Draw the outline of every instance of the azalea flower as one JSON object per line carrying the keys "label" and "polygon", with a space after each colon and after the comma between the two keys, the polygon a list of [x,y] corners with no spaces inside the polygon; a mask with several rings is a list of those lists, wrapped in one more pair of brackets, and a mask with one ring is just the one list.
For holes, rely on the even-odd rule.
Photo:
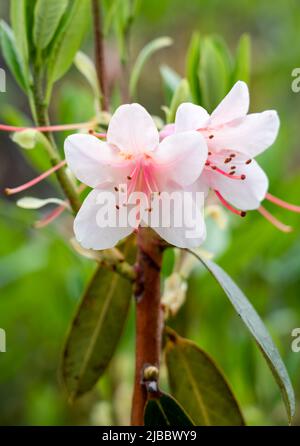
{"label": "azalea flower", "polygon": [[280,122],[276,111],[268,110],[261,113],[248,114],[249,106],[249,92],[246,83],[238,81],[227,95],[216,108],[210,116],[203,107],[189,103],[184,103],[180,105],[176,113],[175,124],[166,126],[161,133],[161,140],[166,135],[194,130],[196,130],[204,136],[208,146],[208,156],[205,167],[196,183],[195,188],[207,194],[209,190],[213,190],[223,205],[238,215],[245,216],[247,210],[258,209],[262,215],[283,231],[289,231],[290,227],[286,226],[279,222],[265,209],[261,206],[261,202],[266,198],[276,204],[299,213],[300,208],[278,199],[267,193],[269,183],[265,173],[254,158],[273,144],[277,136]]}
{"label": "azalea flower", "polygon": [[[101,206],[99,198],[102,192],[114,194],[116,205],[116,212],[122,213],[131,202],[129,197],[134,193],[143,193],[148,197],[150,204],[154,194],[158,196],[164,192],[178,191],[181,195],[196,181],[202,170],[207,159],[207,147],[204,137],[198,132],[188,130],[166,137],[160,144],[158,131],[153,120],[146,110],[140,104],[127,104],[119,107],[110,120],[105,142],[92,135],[82,134],[75,134],[68,137],[65,142],[65,151],[67,163],[71,171],[80,181],[93,188],[85,200],[75,219],[74,226],[75,235],[78,241],[84,248],[101,249],[111,248],[135,229],[131,224],[104,227],[100,228],[97,222],[97,215]],[[201,211],[192,198],[184,208],[185,214],[189,216],[194,215],[195,219],[188,221],[188,227],[197,230],[198,237],[188,238],[186,234],[186,227],[175,227],[172,219],[169,227],[158,226],[153,228],[161,237],[171,244],[181,247],[194,247],[199,245],[205,237],[205,226]],[[157,212],[156,208],[145,208],[141,205],[137,217],[136,227],[147,224],[150,212]],[[120,199],[120,190],[125,187],[126,196],[125,200]],[[170,211],[173,215],[180,210],[176,204]]]}

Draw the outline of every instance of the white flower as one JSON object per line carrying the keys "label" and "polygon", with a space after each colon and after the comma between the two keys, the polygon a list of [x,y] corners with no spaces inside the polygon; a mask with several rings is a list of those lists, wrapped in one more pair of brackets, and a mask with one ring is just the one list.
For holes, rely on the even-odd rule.
{"label": "white flower", "polygon": [[[207,147],[204,137],[198,132],[188,130],[169,136],[159,143],[159,134],[152,118],[142,106],[137,104],[127,104],[119,107],[111,118],[108,129],[106,142],[100,141],[96,136],[80,134],[72,135],[66,139],[65,148],[66,160],[71,170],[79,180],[93,188],[85,200],[75,219],[74,228],[76,238],[84,248],[101,249],[111,248],[116,245],[118,241],[129,235],[135,229],[129,224],[104,227],[100,228],[97,222],[97,215],[101,206],[99,202],[99,194],[109,192],[115,196],[117,211],[121,213],[130,203],[130,197],[133,192],[146,194],[150,201],[155,194],[159,195],[163,192],[170,192],[176,191],[182,194],[197,180],[207,159]],[[175,227],[172,217],[170,227],[153,227],[155,231],[168,242],[179,247],[194,247],[199,245],[205,237],[205,227],[201,209],[197,206],[192,198],[184,208],[184,213],[189,216],[197,216],[188,222],[189,229],[197,230],[198,235],[194,238],[186,238],[186,227]],[[157,209],[145,208],[141,206],[137,217],[136,228],[149,220],[149,212],[157,212]],[[127,196],[125,201],[120,202],[119,189],[122,185],[127,186]],[[181,211],[176,204],[171,210],[172,215]]]}
{"label": "white flower", "polygon": [[268,177],[253,158],[271,146],[275,140],[279,129],[279,119],[276,111],[270,110],[260,113],[248,114],[249,104],[249,94],[247,85],[243,81],[238,81],[210,116],[203,107],[188,103],[181,104],[177,111],[175,122],[175,134],[193,130],[198,130],[206,139],[208,146],[208,158],[204,169],[198,181],[198,189],[206,192],[210,189],[214,190],[224,205],[236,213],[243,214],[230,206],[227,201],[240,210],[245,211],[259,208],[261,201],[265,198],[268,187]]}

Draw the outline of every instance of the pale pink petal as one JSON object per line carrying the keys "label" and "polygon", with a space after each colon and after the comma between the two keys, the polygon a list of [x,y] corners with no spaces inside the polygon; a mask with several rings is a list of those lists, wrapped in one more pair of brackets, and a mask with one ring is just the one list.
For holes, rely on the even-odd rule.
{"label": "pale pink petal", "polygon": [[175,131],[175,124],[166,124],[159,133],[159,136],[161,142],[165,137],[172,135]]}
{"label": "pale pink petal", "polygon": [[159,133],[152,118],[145,108],[138,104],[126,104],[119,107],[113,115],[110,121],[107,134],[107,139],[108,143],[112,144],[119,148],[121,151],[132,154],[147,151],[151,151],[155,149],[159,142]]}
{"label": "pale pink petal", "polygon": [[196,130],[200,128],[206,127],[207,123],[209,119],[209,115],[206,110],[202,107],[191,103],[182,103],[178,108],[176,113],[175,122],[175,132],[183,132],[187,131]]}
{"label": "pale pink petal", "polygon": [[204,176],[207,183],[213,189],[219,191],[224,198],[235,207],[243,211],[257,209],[265,198],[268,188],[268,179],[265,173],[256,162],[255,159],[248,165],[237,166],[236,175],[245,174],[247,179],[241,180],[237,180],[226,177],[214,171],[205,171]]}
{"label": "pale pink petal", "polygon": [[152,212],[148,214],[148,219],[145,224],[152,227],[154,231],[156,231],[159,236],[172,245],[182,248],[194,248],[199,246],[204,240],[206,236],[206,229],[203,214],[203,206],[204,202],[203,195],[197,203],[194,193],[183,190],[169,190],[164,192],[152,202]]}
{"label": "pale pink petal", "polygon": [[122,205],[118,211],[113,203],[106,203],[103,201],[105,197],[100,195],[109,192],[111,197],[115,196],[117,202],[119,201],[116,193],[114,194],[112,186],[104,189],[95,189],[91,191],[83,203],[74,221],[74,230],[76,239],[84,248],[98,250],[108,249],[113,247],[122,239],[126,237],[133,232],[133,228],[128,225],[121,227],[117,224],[112,224],[105,227],[99,227],[99,223],[103,214],[101,210],[106,209],[102,206],[106,206],[112,212],[119,212],[123,210]]}
{"label": "pale pink petal", "polygon": [[187,186],[193,183],[200,175],[206,161],[208,151],[206,142],[204,138],[200,133],[193,131],[176,133],[164,139],[160,144],[154,155],[154,162],[155,176],[158,183],[163,191],[166,185],[173,183],[182,186]]}
{"label": "pale pink petal", "polygon": [[270,110],[260,113],[250,114],[240,120],[235,121],[219,129],[214,135],[213,139],[209,140],[209,148],[213,150],[218,151],[225,149],[234,151],[238,151],[248,155],[251,157],[257,156],[274,143],[278,133],[280,122],[276,111]]}
{"label": "pale pink petal", "polygon": [[248,113],[249,105],[249,92],[248,87],[246,83],[242,81],[237,81],[230,91],[220,103],[210,116],[209,126],[214,126],[230,122],[231,121],[243,117]]}
{"label": "pale pink petal", "polygon": [[68,137],[65,142],[65,154],[68,166],[77,178],[82,182],[91,187],[96,187],[101,184],[112,181],[118,184],[126,182],[126,178],[134,168],[131,160],[126,161],[122,158],[117,149],[91,135],[81,134],[75,134]]}

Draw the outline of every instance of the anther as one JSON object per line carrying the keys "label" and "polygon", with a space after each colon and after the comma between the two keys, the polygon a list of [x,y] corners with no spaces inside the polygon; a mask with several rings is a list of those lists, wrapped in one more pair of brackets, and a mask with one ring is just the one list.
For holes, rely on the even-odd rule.
{"label": "anther", "polygon": [[114,189],[117,193],[119,191],[118,187],[115,186]]}
{"label": "anther", "polygon": [[234,175],[236,173],[233,169],[233,171],[231,171],[230,170],[229,175]]}
{"label": "anther", "polygon": [[246,175],[242,174],[241,176],[241,180],[245,180],[246,179]]}
{"label": "anther", "polygon": [[128,180],[131,180],[132,178],[129,174],[127,177]]}
{"label": "anther", "polygon": [[209,151],[208,154],[209,156],[212,155],[212,152]]}
{"label": "anther", "polygon": [[120,209],[119,205],[116,205],[116,209],[119,210]]}
{"label": "anther", "polygon": [[234,153],[233,153],[229,155],[231,156],[229,157],[233,158],[237,155]]}
{"label": "anther", "polygon": [[248,214],[244,211],[241,211],[240,216],[242,217],[244,217]]}
{"label": "anther", "polygon": [[236,168],[236,166],[231,166],[230,168],[231,170],[235,170]]}
{"label": "anther", "polygon": [[233,158],[229,157],[225,159],[224,162],[226,164],[232,161],[232,159]]}
{"label": "anther", "polygon": [[212,139],[214,136],[215,135],[211,135],[210,134],[209,139]]}
{"label": "anther", "polygon": [[217,166],[213,165],[210,167],[214,170],[218,169],[217,168]]}

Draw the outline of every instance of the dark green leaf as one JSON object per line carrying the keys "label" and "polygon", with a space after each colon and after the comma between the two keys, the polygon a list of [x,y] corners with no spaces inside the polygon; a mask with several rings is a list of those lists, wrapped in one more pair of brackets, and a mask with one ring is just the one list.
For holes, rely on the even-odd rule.
{"label": "dark green leaf", "polygon": [[244,425],[244,420],[236,400],[230,388],[223,375],[209,355],[202,350],[194,343],[177,335],[174,331],[167,328],[166,359],[170,386],[172,394],[180,402],[197,426],[218,426],[231,425],[235,426]]}
{"label": "dark green leaf", "polygon": [[26,0],[11,0],[10,5],[10,14],[13,32],[15,37],[16,42],[16,46],[20,54],[21,59],[24,64],[27,64],[29,56],[28,41],[28,27],[27,14],[30,1]]}
{"label": "dark green leaf", "polygon": [[186,76],[190,86],[191,94],[194,103],[201,104],[201,95],[199,79],[200,50],[200,33],[194,33],[191,40],[188,50],[186,60]]}
{"label": "dark green leaf", "polygon": [[37,0],[35,7],[34,16],[34,24],[33,35],[34,41],[36,48],[43,49],[47,47],[50,42],[56,31],[60,21],[68,5],[68,0]]}
{"label": "dark green leaf", "polygon": [[89,18],[89,14],[90,0],[73,0],[60,25],[50,52],[49,61],[49,79],[50,85],[54,82],[61,78],[70,67],[79,48],[87,26]]}
{"label": "dark green leaf", "polygon": [[201,49],[199,73],[201,92],[202,105],[210,112],[215,108],[227,92],[229,78],[229,74],[227,68],[227,63],[224,59],[218,47],[214,42],[213,39],[207,38],[202,42]]}
{"label": "dark green leaf", "polygon": [[192,421],[181,406],[174,398],[169,395],[165,394],[161,394],[159,397],[148,400],[145,408],[144,419],[145,426],[160,427],[189,427],[194,425]]}
{"label": "dark green leaf", "polygon": [[1,43],[1,47],[3,56],[16,81],[17,81],[21,88],[26,91],[26,83],[25,76],[23,72],[20,57],[17,50],[14,36],[10,27],[3,21],[0,22]]}
{"label": "dark green leaf", "polygon": [[114,353],[122,332],[127,315],[132,294],[132,287],[131,283],[117,274],[99,266],[91,280],[84,294],[77,310],[65,345],[61,372],[64,383],[70,399],[73,400],[91,389],[105,370]]}
{"label": "dark green leaf", "polygon": [[209,260],[204,259],[192,251],[190,251],[208,270],[214,277],[224,291],[227,296],[248,329],[255,339],[265,358],[281,390],[290,422],[294,414],[295,410],[295,398],[294,393],[287,371],[278,351],[271,338],[265,326],[252,305],[247,298],[230,277],[220,266]]}
{"label": "dark green leaf", "polygon": [[232,82],[233,84],[239,80],[246,81],[244,82],[248,83],[250,78],[250,71],[251,49],[251,41],[249,35],[245,34],[240,38],[236,54],[235,61],[235,65],[233,74],[233,78]]}

